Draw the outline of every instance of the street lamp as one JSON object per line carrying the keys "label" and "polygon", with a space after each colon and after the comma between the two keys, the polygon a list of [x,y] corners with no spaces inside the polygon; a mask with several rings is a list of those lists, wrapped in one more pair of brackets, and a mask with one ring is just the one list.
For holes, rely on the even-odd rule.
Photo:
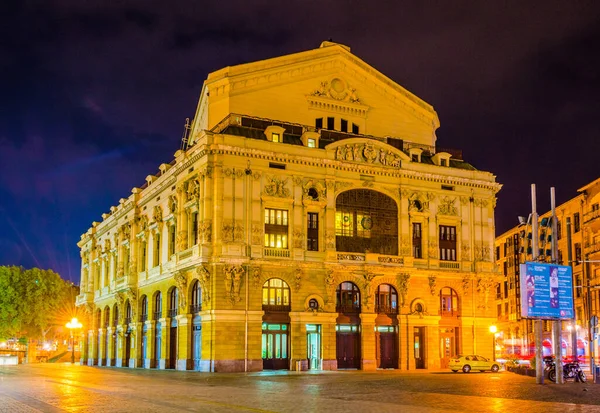
{"label": "street lamp", "polygon": [[74,337],[73,330],[82,328],[82,324],[80,323],[76,317],[73,317],[71,321],[66,324],[66,327],[70,330],[70,334],[72,345],[72,352],[71,363],[74,364],[75,355],[74,352]]}
{"label": "street lamp", "polygon": [[493,337],[493,361],[496,361],[496,340],[497,326],[493,325],[492,324],[489,328],[490,333],[492,333]]}

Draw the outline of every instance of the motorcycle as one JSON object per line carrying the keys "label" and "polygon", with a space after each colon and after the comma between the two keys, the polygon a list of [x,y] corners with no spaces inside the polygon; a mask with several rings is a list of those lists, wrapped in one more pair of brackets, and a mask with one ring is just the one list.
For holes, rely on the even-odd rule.
{"label": "motorcycle", "polygon": [[[586,382],[587,378],[584,372],[581,368],[577,360],[563,364],[563,377],[565,380],[570,379],[575,379],[575,381]],[[556,367],[554,361],[546,360],[546,365],[548,368],[548,379],[553,382],[556,382]]]}

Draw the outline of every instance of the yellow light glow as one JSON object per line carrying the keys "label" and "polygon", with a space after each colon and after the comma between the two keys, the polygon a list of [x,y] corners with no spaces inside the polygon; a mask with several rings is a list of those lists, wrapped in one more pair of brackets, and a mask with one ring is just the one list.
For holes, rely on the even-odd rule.
{"label": "yellow light glow", "polygon": [[490,333],[494,333],[494,335],[497,331],[497,327],[495,325],[491,325],[489,328]]}
{"label": "yellow light glow", "polygon": [[69,329],[77,329],[82,327],[82,325],[75,316],[71,321],[66,324],[66,327]]}

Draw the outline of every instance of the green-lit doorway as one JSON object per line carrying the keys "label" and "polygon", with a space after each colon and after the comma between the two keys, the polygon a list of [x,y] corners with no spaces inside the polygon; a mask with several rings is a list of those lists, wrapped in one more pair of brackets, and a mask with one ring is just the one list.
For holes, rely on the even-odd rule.
{"label": "green-lit doorway", "polygon": [[307,335],[307,350],[308,368],[311,370],[321,370],[321,325],[306,325]]}

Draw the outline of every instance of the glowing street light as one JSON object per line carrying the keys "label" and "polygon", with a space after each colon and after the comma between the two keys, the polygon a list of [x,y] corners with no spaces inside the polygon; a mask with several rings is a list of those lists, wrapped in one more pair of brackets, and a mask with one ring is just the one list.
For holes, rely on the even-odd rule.
{"label": "glowing street light", "polygon": [[493,325],[492,324],[489,328],[490,333],[494,334],[493,335],[493,361],[496,361],[496,340],[497,326]]}
{"label": "glowing street light", "polygon": [[74,317],[71,321],[66,324],[66,327],[70,330],[70,334],[72,345],[72,352],[71,363],[74,364],[74,358],[75,360],[74,351],[74,337],[73,330],[82,328],[82,324],[80,323],[76,317]]}

